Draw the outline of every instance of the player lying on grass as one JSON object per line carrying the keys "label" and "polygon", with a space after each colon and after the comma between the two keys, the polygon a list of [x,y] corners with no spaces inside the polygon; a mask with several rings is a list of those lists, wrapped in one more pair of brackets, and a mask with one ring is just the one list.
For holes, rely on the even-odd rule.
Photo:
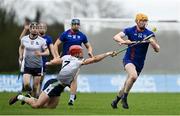
{"label": "player lying on grass", "polygon": [[31,97],[26,97],[20,94],[13,97],[9,100],[9,104],[11,105],[15,103],[17,101],[24,101],[28,104],[34,108],[56,108],[56,107],[58,104],[60,94],[61,94],[66,86],[70,86],[73,80],[77,73],[77,72],[82,65],[86,65],[98,62],[111,55],[112,56],[114,52],[108,52],[95,56],[91,58],[83,59],[83,51],[81,46],[77,45],[74,45],[70,47],[69,52],[70,55],[66,55],[61,58],[57,58],[50,61],[45,64],[47,65],[62,64],[62,67],[56,79],[51,79],[46,82],[44,86],[43,90],[38,99]]}

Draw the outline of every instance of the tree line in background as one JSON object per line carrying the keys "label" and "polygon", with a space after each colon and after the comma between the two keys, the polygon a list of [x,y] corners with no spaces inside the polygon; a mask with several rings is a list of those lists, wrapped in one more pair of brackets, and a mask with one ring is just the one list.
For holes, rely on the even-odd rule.
{"label": "tree line in background", "polygon": [[[16,13],[12,11],[13,12],[7,12],[5,9],[1,8],[0,9],[0,47],[0,73],[16,73],[19,71],[18,58],[18,48],[20,43],[19,38],[20,35],[23,29],[23,26],[19,26],[14,20],[15,20]],[[51,25],[48,25],[48,30],[47,34],[48,34],[53,37],[53,42],[55,42],[55,41],[58,36],[58,34],[63,32],[64,31],[64,27],[63,24],[56,22]],[[35,19],[31,21],[35,21],[39,22],[41,18],[41,12],[39,11],[37,11]],[[48,72],[53,72],[57,71],[57,68],[55,67],[50,67]]]}

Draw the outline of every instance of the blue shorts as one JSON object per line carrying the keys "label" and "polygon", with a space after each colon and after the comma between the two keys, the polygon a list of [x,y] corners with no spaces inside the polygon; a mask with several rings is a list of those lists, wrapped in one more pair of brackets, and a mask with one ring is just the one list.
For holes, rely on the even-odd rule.
{"label": "blue shorts", "polygon": [[66,86],[64,86],[57,82],[59,81],[56,79],[51,79],[49,80],[45,83],[45,84],[43,88],[43,91],[50,97],[55,97],[60,96],[63,91],[65,87]]}
{"label": "blue shorts", "polygon": [[128,60],[124,59],[123,62],[124,67],[129,63],[130,63],[134,64],[138,75],[139,76],[143,68],[144,64],[140,63],[130,60]]}

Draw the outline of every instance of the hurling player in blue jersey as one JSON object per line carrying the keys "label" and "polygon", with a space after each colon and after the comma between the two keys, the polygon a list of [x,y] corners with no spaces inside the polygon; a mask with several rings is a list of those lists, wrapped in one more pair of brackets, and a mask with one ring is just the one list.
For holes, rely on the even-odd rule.
{"label": "hurling player in blue jersey", "polygon": [[[93,58],[92,47],[88,41],[88,40],[85,34],[84,34],[79,30],[80,26],[80,20],[78,19],[72,19],[71,24],[71,29],[69,29],[61,34],[57,40],[56,41],[54,45],[55,53],[56,53],[56,57],[58,57],[63,56],[68,54],[69,48],[73,45],[78,45],[82,46],[82,44],[84,44],[88,51],[88,55]],[[70,92],[71,92],[69,101],[68,105],[73,105],[73,103],[76,98],[77,82],[77,75],[76,77],[71,84],[70,88]],[[58,47],[61,43],[63,47],[62,46],[62,51],[61,55],[59,55],[58,48]]]}
{"label": "hurling player in blue jersey", "polygon": [[[46,40],[47,45],[50,50],[51,53],[54,58],[56,57],[53,45],[52,37],[46,34],[47,30],[47,26],[46,23],[41,23],[43,22],[39,23],[39,27],[38,32],[39,30],[39,35]],[[47,61],[48,60],[46,56],[41,57],[43,58],[43,69],[44,67],[43,71],[46,72],[46,65],[45,64]]]}
{"label": "hurling player in blue jersey", "polygon": [[[120,100],[121,100],[122,106],[124,109],[128,109],[129,107],[127,101],[128,94],[134,83],[143,69],[144,63],[146,56],[149,44],[151,45],[155,52],[159,52],[160,48],[154,34],[154,36],[150,38],[148,42],[139,44],[128,48],[123,59],[124,68],[128,75],[123,87],[122,88],[115,99],[111,104],[112,108],[117,108],[117,105]],[[138,13],[136,16],[135,23],[136,21],[136,25],[132,27],[125,28],[124,31],[123,31],[119,33],[114,36],[114,40],[119,44],[122,45],[122,44],[126,45],[130,45],[134,43],[133,42],[142,40],[146,37],[154,33],[146,28],[148,20],[148,18],[145,14],[141,13]],[[128,39],[124,39],[124,38],[126,35]]]}

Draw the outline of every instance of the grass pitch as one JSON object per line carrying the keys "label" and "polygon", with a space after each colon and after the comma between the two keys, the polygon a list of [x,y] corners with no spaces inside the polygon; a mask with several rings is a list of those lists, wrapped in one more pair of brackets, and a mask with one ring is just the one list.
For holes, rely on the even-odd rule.
{"label": "grass pitch", "polygon": [[118,109],[112,109],[110,105],[111,101],[113,100],[116,95],[116,93],[78,93],[77,95],[77,99],[75,102],[74,106],[71,107],[67,105],[69,94],[66,92],[62,93],[59,104],[56,109],[33,109],[29,106],[26,104],[22,106],[19,102],[11,106],[8,105],[8,101],[10,97],[16,95],[16,93],[9,93],[4,92],[0,93],[0,115],[53,115],[180,115],[180,93],[130,93],[128,99],[130,109],[126,110],[122,108],[120,103],[119,102]]}

